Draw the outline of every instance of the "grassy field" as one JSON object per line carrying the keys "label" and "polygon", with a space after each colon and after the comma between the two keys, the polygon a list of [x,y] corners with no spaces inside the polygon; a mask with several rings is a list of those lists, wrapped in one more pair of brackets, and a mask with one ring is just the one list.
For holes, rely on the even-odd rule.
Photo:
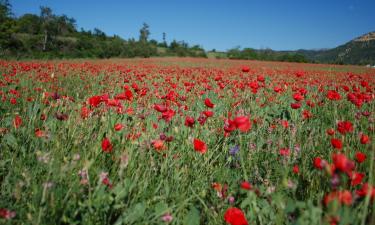
{"label": "grassy field", "polygon": [[375,224],[374,111],[375,70],[366,67],[182,58],[153,58],[127,60],[21,61],[0,61],[0,185],[0,224],[229,224],[233,225],[262,224]]}

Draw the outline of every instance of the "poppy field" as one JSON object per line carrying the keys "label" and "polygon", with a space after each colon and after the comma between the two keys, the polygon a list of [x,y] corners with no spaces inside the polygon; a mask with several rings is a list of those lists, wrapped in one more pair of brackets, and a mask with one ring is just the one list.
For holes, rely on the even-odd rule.
{"label": "poppy field", "polygon": [[375,224],[375,149],[373,144],[375,127],[375,69],[351,66],[229,60],[162,58],[158,59],[41,61],[0,61],[0,224],[226,224],[235,225],[258,224]]}

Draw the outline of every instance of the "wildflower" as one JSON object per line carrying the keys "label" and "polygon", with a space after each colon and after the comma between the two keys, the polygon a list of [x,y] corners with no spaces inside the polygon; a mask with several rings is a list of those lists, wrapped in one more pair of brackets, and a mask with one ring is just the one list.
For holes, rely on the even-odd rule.
{"label": "wildflower", "polygon": [[350,177],[351,181],[351,185],[354,186],[358,185],[362,183],[362,179],[366,176],[365,175],[364,173],[353,172]]}
{"label": "wildflower", "polygon": [[161,221],[168,223],[172,221],[173,219],[172,215],[169,213],[164,214],[161,218],[163,220]]}
{"label": "wildflower", "polygon": [[333,154],[332,157],[335,168],[336,169],[342,172],[347,173],[351,172],[354,168],[354,162],[353,162],[347,158],[344,154]]}
{"label": "wildflower", "polygon": [[185,119],[185,126],[189,127],[193,127],[195,123],[195,121],[193,117],[187,116]]}
{"label": "wildflower", "polygon": [[102,141],[101,148],[102,146],[102,151],[108,153],[112,152],[113,147],[109,139],[105,137]]}
{"label": "wildflower", "polygon": [[205,105],[210,108],[213,108],[214,106],[214,105],[209,98],[206,98],[204,101]]}
{"label": "wildflower", "polygon": [[291,103],[291,108],[293,109],[297,109],[301,107],[301,104],[299,103]]}
{"label": "wildflower", "polygon": [[290,150],[287,148],[283,148],[279,150],[279,154],[282,156],[289,156],[290,154]]}
{"label": "wildflower", "polygon": [[372,201],[375,199],[375,187],[367,183],[366,183],[362,185],[361,189],[357,190],[356,189],[356,194],[360,197],[365,197],[369,195]]}
{"label": "wildflower", "polygon": [[238,153],[239,149],[239,146],[237,145],[233,146],[235,147],[230,148],[229,153],[230,155],[234,156]]}
{"label": "wildflower", "polygon": [[116,123],[114,127],[115,131],[121,131],[124,127],[124,125],[120,123],[117,123],[117,125]]}
{"label": "wildflower", "polygon": [[22,118],[18,115],[17,114],[13,120],[13,125],[15,129],[18,129],[22,124]]}
{"label": "wildflower", "polygon": [[293,168],[293,172],[294,174],[298,174],[299,173],[299,169],[298,165],[294,165]]}
{"label": "wildflower", "polygon": [[208,117],[212,117],[214,114],[215,113],[209,110],[204,111],[202,112],[208,119]]}
{"label": "wildflower", "polygon": [[335,134],[335,130],[332,128],[330,128],[326,130],[326,133],[331,136]]}
{"label": "wildflower", "polygon": [[302,95],[298,92],[294,94],[293,95],[293,99],[296,101],[300,101],[304,99],[304,96]]}
{"label": "wildflower", "polygon": [[0,218],[7,219],[11,219],[15,217],[16,215],[17,214],[13,211],[11,211],[9,210],[4,208],[0,208]]}
{"label": "wildflower", "polygon": [[83,106],[81,109],[81,118],[84,119],[88,118],[89,116],[90,111],[87,107]]}
{"label": "wildflower", "polygon": [[202,141],[198,139],[194,139],[194,141],[193,142],[195,151],[196,151],[203,154],[207,151],[207,145]]}
{"label": "wildflower", "polygon": [[102,100],[101,96],[92,96],[94,97],[90,97],[88,100],[89,105],[92,107],[96,107],[100,104]]}
{"label": "wildflower", "polygon": [[370,141],[370,139],[368,135],[364,134],[362,134],[360,138],[361,145],[362,144],[368,144]]}
{"label": "wildflower", "polygon": [[241,209],[239,209],[235,207],[232,207],[227,209],[224,215],[224,220],[231,225],[248,225],[248,223],[244,214]]}
{"label": "wildflower", "polygon": [[246,132],[251,129],[251,123],[248,117],[246,116],[239,116],[234,119],[234,123],[237,129],[238,129],[242,132]]}
{"label": "wildflower", "polygon": [[235,200],[236,199],[232,196],[229,196],[228,199],[229,204],[234,204]]}
{"label": "wildflower", "polygon": [[245,72],[247,73],[248,72],[250,71],[250,67],[246,66],[242,66],[242,72],[246,73]]}
{"label": "wildflower", "polygon": [[167,111],[167,107],[165,105],[159,104],[154,104],[154,109],[157,111],[162,113]]}
{"label": "wildflower", "polygon": [[327,93],[327,98],[330,100],[340,100],[341,98],[341,96],[337,91],[333,90],[329,90]]}
{"label": "wildflower", "polygon": [[112,188],[113,187],[111,182],[110,181],[108,177],[108,173],[106,172],[101,172],[100,176],[99,174],[100,178],[100,182],[104,185],[105,185],[110,188]]}
{"label": "wildflower", "polygon": [[347,121],[341,121],[337,123],[338,128],[337,129],[340,133],[345,135],[346,133],[353,132],[353,126],[351,122]]}
{"label": "wildflower", "polygon": [[165,145],[164,147],[164,142],[161,140],[155,140],[151,142],[153,143],[152,144],[155,150],[159,152],[163,149],[164,149]]}
{"label": "wildflower", "polygon": [[355,157],[356,161],[359,163],[361,163],[365,161],[367,156],[365,156],[367,155],[361,152],[356,152]]}
{"label": "wildflower", "polygon": [[317,158],[314,158],[313,165],[314,163],[314,167],[320,170],[322,170],[327,164],[327,162],[319,157],[315,157]]}
{"label": "wildflower", "polygon": [[245,181],[241,182],[241,185],[240,185],[242,189],[247,190],[251,190],[252,189],[252,185],[247,181]]}
{"label": "wildflower", "polygon": [[343,146],[343,145],[340,139],[338,139],[332,138],[331,141],[331,145],[336,149],[341,150]]}

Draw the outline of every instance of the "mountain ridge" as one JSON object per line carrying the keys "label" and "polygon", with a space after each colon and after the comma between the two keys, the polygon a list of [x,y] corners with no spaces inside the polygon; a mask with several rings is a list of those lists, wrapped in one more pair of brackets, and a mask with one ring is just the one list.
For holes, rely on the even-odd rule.
{"label": "mountain ridge", "polygon": [[346,43],[338,46],[334,48],[323,50],[298,50],[293,52],[304,55],[308,59],[315,62],[324,63],[352,64],[368,65],[367,64],[375,65],[375,31],[372,31],[353,39]]}

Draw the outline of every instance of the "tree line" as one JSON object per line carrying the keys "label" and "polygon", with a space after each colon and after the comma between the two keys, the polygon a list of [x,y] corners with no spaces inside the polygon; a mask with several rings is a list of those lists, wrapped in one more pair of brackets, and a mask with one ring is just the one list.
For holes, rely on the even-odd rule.
{"label": "tree line", "polygon": [[163,32],[163,41],[149,40],[150,32],[150,28],[148,24],[144,23],[139,32],[139,40],[132,38],[126,40],[116,35],[110,36],[98,28],[91,30],[77,29],[76,20],[66,15],[55,15],[50,7],[40,7],[40,14],[38,15],[27,13],[17,18],[13,15],[10,4],[8,0],[0,0],[0,57],[15,58],[101,58],[122,57],[126,58],[135,57],[170,56],[207,57],[203,48],[198,45],[190,46],[186,42],[173,40],[169,45],[166,41],[166,34]]}
{"label": "tree line", "polygon": [[[63,58],[106,58],[117,57],[122,58],[164,56],[193,57],[208,57],[205,51],[200,45],[195,45],[191,46],[184,41],[178,41],[174,40],[168,44],[166,40],[166,33],[163,33],[163,37],[161,42],[154,40],[149,40],[150,34],[150,27],[145,22],[139,31],[139,39],[131,38],[126,40],[117,35],[110,36],[98,28],[91,30],[77,29],[76,20],[66,15],[55,15],[51,8],[42,6],[39,15],[27,13],[19,17],[15,17],[12,12],[12,7],[8,0],[0,0],[0,58],[38,58],[42,59]],[[215,58],[245,59],[275,61],[304,62],[308,61],[304,55],[295,53],[285,52],[279,52],[268,49],[264,50],[258,50],[246,48],[242,50],[238,47],[219,54],[214,51],[208,52],[213,54]]]}
{"label": "tree line", "polygon": [[238,59],[257,60],[272,61],[293,62],[299,62],[304,63],[310,61],[303,55],[295,52],[281,51],[276,51],[269,49],[264,49],[258,50],[249,48],[245,48],[241,50],[239,47],[228,50],[227,55],[228,59]]}

